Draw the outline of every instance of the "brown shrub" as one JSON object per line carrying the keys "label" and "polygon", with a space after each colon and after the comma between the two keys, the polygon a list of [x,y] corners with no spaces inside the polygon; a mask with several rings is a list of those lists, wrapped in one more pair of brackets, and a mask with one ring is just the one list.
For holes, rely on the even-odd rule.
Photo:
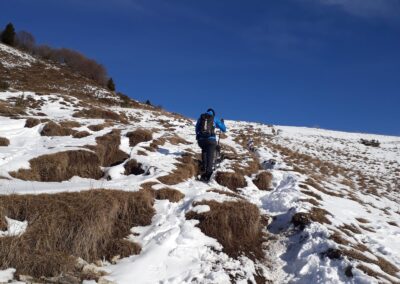
{"label": "brown shrub", "polygon": [[73,138],[83,138],[88,136],[91,134],[87,131],[77,131],[79,132],[75,132],[73,135]]}
{"label": "brown shrub", "polygon": [[149,182],[146,182],[140,185],[143,190],[153,191],[152,185],[153,186],[157,184],[159,184],[159,182],[153,181]]}
{"label": "brown shrub", "polygon": [[62,126],[60,127],[69,128],[76,128],[81,127],[81,124],[79,122],[75,121],[62,121],[58,123]]}
{"label": "brown shrub", "polygon": [[330,220],[326,217],[326,215],[330,215],[330,213],[324,209],[316,207],[312,207],[310,211],[308,212],[299,212],[294,214],[291,221],[295,227],[299,227],[302,230],[313,221],[313,222],[317,222],[323,224],[331,224]]}
{"label": "brown shrub", "polygon": [[4,231],[7,230],[8,226],[8,225],[5,219],[5,216],[3,216],[3,212],[0,211],[0,231]]}
{"label": "brown shrub", "polygon": [[191,143],[181,137],[177,135],[172,135],[174,136],[170,136],[166,138],[168,142],[172,144],[172,145],[176,145],[181,144],[187,145],[191,144]]}
{"label": "brown shrub", "polygon": [[158,178],[159,181],[163,183],[168,185],[172,185],[180,183],[194,176],[198,175],[200,171],[199,162],[198,160],[194,158],[193,154],[189,153],[184,153],[181,157],[177,159],[179,163],[175,164],[176,168],[171,174],[164,176]]}
{"label": "brown shrub", "polygon": [[135,159],[130,159],[124,166],[125,170],[124,174],[127,175],[132,175],[130,174],[136,175],[140,175],[145,173],[145,172],[142,167],[142,164],[137,162]]}
{"label": "brown shrub", "polygon": [[323,187],[315,180],[311,178],[309,178],[304,182],[310,186],[314,187],[314,188],[323,193],[329,195],[337,197],[343,197],[342,194],[339,194],[332,191],[328,190]]}
{"label": "brown shrub", "polygon": [[24,180],[44,181],[47,182],[54,181],[58,182],[68,180],[74,176],[79,176],[85,178],[99,179],[103,176],[100,166],[100,162],[97,156],[92,152],[84,150],[78,150],[72,151],[59,152],[54,154],[44,155],[30,160],[30,169],[21,169],[16,172],[10,172],[10,175],[16,178]]}
{"label": "brown shrub", "polygon": [[137,151],[137,155],[148,156],[148,155],[145,151],[139,150]]}
{"label": "brown shrub", "polygon": [[339,227],[342,231],[351,236],[354,234],[362,234],[362,233],[355,225],[351,224],[343,224],[343,225]]}
{"label": "brown shrub", "polygon": [[[358,264],[356,268],[362,271],[366,274],[377,279],[385,279],[390,283],[392,282],[390,278],[383,274],[373,269],[368,266],[362,264]],[[383,283],[382,281],[381,283]]]}
{"label": "brown shrub", "polygon": [[160,137],[160,138],[153,140],[148,147],[143,147],[147,150],[153,152],[155,152],[160,148],[158,147],[164,145],[167,141],[164,137]]}
{"label": "brown shrub", "polygon": [[28,118],[26,121],[25,126],[23,127],[30,128],[31,128],[40,124],[40,120],[35,118]]}
{"label": "brown shrub", "polygon": [[370,223],[370,221],[369,221],[364,218],[355,218],[358,222],[363,223]]}
{"label": "brown shrub", "polygon": [[343,234],[338,231],[335,230],[333,233],[332,235],[331,233],[330,239],[337,243],[337,244],[348,245],[349,243],[345,238],[344,240]]}
{"label": "brown shrub", "polygon": [[233,257],[237,257],[242,254],[252,258],[262,258],[263,254],[261,245],[263,240],[261,217],[258,207],[244,200],[239,201],[219,203],[215,201],[206,201],[199,203],[210,206],[210,211],[199,214],[192,211],[186,214],[186,218],[199,220],[198,227],[207,235],[218,240],[223,247],[224,252]]}
{"label": "brown shrub", "polygon": [[106,125],[104,124],[98,124],[96,125],[89,125],[88,128],[89,129],[92,131],[96,131],[94,132],[100,131],[104,129]]}
{"label": "brown shrub", "polygon": [[272,175],[271,173],[266,171],[261,171],[263,172],[259,173],[253,181],[253,182],[257,187],[258,189],[263,190],[271,190],[272,182]]}
{"label": "brown shrub", "polygon": [[[382,271],[394,277],[398,278],[400,277],[396,274],[400,271],[398,267],[394,265],[385,259],[379,256],[375,255],[375,257],[378,259],[376,260],[368,257],[358,250],[354,249],[343,249],[343,255],[345,255],[351,259],[353,259],[368,263],[371,263],[376,265],[380,267]],[[364,272],[368,274],[365,270]],[[387,276],[386,279],[388,279]]]}
{"label": "brown shrub", "polygon": [[207,192],[211,192],[218,193],[219,194],[228,196],[236,198],[243,199],[243,197],[235,193],[229,191],[225,191],[216,189],[211,189],[207,190]]}
{"label": "brown shrub", "polygon": [[332,248],[329,248],[329,249],[321,254],[324,258],[325,257],[332,259],[341,259],[343,255],[342,254],[341,250]]}
{"label": "brown shrub", "polygon": [[161,188],[163,189],[155,190],[155,198],[159,200],[168,200],[171,202],[178,202],[186,196],[178,190],[170,188]]}
{"label": "brown shrub", "polygon": [[4,137],[0,137],[0,146],[9,146],[10,142],[9,139],[8,139]]}
{"label": "brown shrub", "polygon": [[112,111],[98,108],[97,107],[93,107],[93,108],[81,110],[74,113],[72,117],[79,117],[97,119],[107,119],[117,121],[119,121],[123,123],[127,123],[128,121],[125,115],[122,115]]}
{"label": "brown shrub", "polygon": [[300,199],[299,201],[303,202],[307,202],[315,206],[320,206],[320,203],[316,200],[312,198],[308,198],[304,199]]}
{"label": "brown shrub", "polygon": [[9,103],[4,101],[0,101],[0,116],[13,117],[17,117],[21,115],[26,115],[25,108],[23,107],[15,106]]}
{"label": "brown shrub", "polygon": [[130,132],[129,131],[126,135],[129,139],[129,145],[132,147],[142,142],[147,142],[153,140],[151,131],[144,129],[137,129],[137,130]]}
{"label": "brown shrub", "polygon": [[72,129],[63,127],[56,123],[52,121],[50,121],[46,123],[42,130],[40,134],[43,136],[67,136],[72,135],[74,131]]}
{"label": "brown shrub", "polygon": [[302,212],[298,212],[293,215],[291,221],[295,227],[299,227],[301,231],[302,230],[308,225],[311,224],[310,216],[308,213]]}
{"label": "brown shrub", "polygon": [[122,239],[130,234],[130,229],[135,226],[149,225],[154,214],[152,196],[145,192],[130,192],[111,190],[92,190],[83,192],[52,194],[30,195],[6,195],[0,196],[0,207],[2,212],[10,218],[20,220],[27,220],[29,224],[25,233],[18,237],[0,238],[0,269],[12,267],[16,268],[18,274],[27,274],[35,277],[48,276],[55,276],[74,270],[74,257],[80,257],[89,262],[93,262],[104,258],[108,260],[117,255],[125,257],[133,253],[138,253],[141,249],[135,244],[131,245]]}
{"label": "brown shrub", "polygon": [[316,207],[312,207],[310,211],[310,216],[312,221],[321,223],[322,224],[331,224],[331,222],[326,216],[326,215],[330,215],[332,216],[329,212],[324,209]]}
{"label": "brown shrub", "polygon": [[247,183],[243,175],[237,173],[227,172],[217,172],[215,180],[221,185],[224,186],[232,190],[236,190],[239,188],[243,188],[247,186]]}
{"label": "brown shrub", "polygon": [[301,192],[305,194],[313,197],[316,198],[316,199],[321,201],[322,199],[322,198],[319,194],[312,192],[314,191],[305,190],[301,190]]}
{"label": "brown shrub", "polygon": [[120,164],[130,157],[128,154],[119,149],[120,141],[120,130],[115,129],[110,132],[102,136],[96,138],[97,146],[86,146],[90,149],[94,150],[98,156],[100,160],[102,166],[107,167],[114,166]]}

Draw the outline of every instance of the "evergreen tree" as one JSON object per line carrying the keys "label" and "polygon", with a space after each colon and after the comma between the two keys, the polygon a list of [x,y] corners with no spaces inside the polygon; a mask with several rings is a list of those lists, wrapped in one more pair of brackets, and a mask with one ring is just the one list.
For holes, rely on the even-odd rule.
{"label": "evergreen tree", "polygon": [[2,32],[1,37],[1,42],[8,45],[13,46],[15,45],[15,37],[16,35],[14,27],[12,23],[9,23],[6,27],[4,31]]}
{"label": "evergreen tree", "polygon": [[115,84],[112,78],[110,78],[107,83],[107,88],[111,91],[115,91]]}

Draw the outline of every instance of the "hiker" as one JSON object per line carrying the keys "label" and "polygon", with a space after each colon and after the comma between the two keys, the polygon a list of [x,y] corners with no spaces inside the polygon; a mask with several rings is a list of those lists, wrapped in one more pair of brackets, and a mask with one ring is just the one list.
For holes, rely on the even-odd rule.
{"label": "hiker", "polygon": [[213,170],[214,157],[217,145],[215,130],[216,127],[220,129],[222,132],[226,132],[226,127],[223,119],[219,120],[219,119],[215,117],[215,112],[213,109],[209,108],[206,113],[202,113],[196,124],[196,139],[198,142],[198,144],[202,150],[202,165],[201,169],[202,173],[201,178],[202,181],[209,181],[212,174]]}
{"label": "hiker", "polygon": [[248,142],[247,143],[247,147],[249,151],[254,152],[256,151],[256,149],[254,145],[254,141],[253,138],[250,138]]}

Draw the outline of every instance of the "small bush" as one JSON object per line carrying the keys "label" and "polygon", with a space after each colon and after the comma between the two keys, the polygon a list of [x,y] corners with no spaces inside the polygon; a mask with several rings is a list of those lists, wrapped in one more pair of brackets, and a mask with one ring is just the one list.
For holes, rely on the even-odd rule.
{"label": "small bush", "polygon": [[74,117],[92,118],[95,119],[107,119],[117,121],[119,121],[123,123],[127,123],[127,118],[124,116],[109,110],[106,110],[94,107],[95,108],[81,110],[74,113],[73,116]]}
{"label": "small bush", "polygon": [[259,210],[257,206],[246,201],[240,201],[219,203],[215,201],[205,201],[198,204],[210,205],[210,211],[200,214],[191,211],[186,214],[186,218],[199,220],[198,227],[207,235],[218,240],[223,247],[224,252],[233,257],[237,257],[243,254],[253,259],[263,257],[262,247],[261,247],[263,239],[261,218]]}
{"label": "small bush", "polygon": [[100,160],[102,166],[107,167],[114,166],[122,163],[129,158],[128,154],[119,149],[120,141],[120,130],[115,129],[110,132],[100,137],[96,138],[97,146],[87,146],[89,149],[94,150],[97,154]]}
{"label": "small bush", "polygon": [[16,107],[16,106],[4,101],[0,101],[0,116],[11,117],[17,117],[20,115],[27,115],[25,111],[25,108],[21,107]]}
{"label": "small bush", "polygon": [[271,190],[272,182],[272,174],[269,172],[264,171],[260,173],[259,173],[253,181],[253,182],[257,187],[258,189],[263,190]]}
{"label": "small bush", "polygon": [[164,176],[158,178],[159,181],[165,184],[170,185],[174,185],[182,182],[199,174],[200,171],[199,162],[192,154],[188,153],[184,153],[181,157],[177,159],[180,163],[175,164],[176,168],[171,174]]}
{"label": "small bush", "polygon": [[125,171],[124,175],[132,175],[130,174],[136,175],[140,175],[145,173],[145,172],[142,167],[142,164],[137,162],[135,159],[131,159],[124,165]]}
{"label": "small bush", "polygon": [[35,118],[28,118],[25,123],[25,126],[23,127],[30,128],[31,128],[40,124],[40,120]]}
{"label": "small bush", "polygon": [[159,200],[168,200],[171,202],[178,202],[186,196],[181,192],[178,190],[170,188],[161,188],[163,189],[155,190],[155,198]]}
{"label": "small bush", "polygon": [[91,134],[87,131],[78,131],[77,133],[76,131],[73,135],[74,138],[83,138],[88,136]]}
{"label": "small bush", "polygon": [[54,154],[44,155],[30,160],[30,169],[21,169],[16,172],[10,172],[10,175],[17,179],[50,182],[52,181],[57,182],[68,180],[74,176],[79,176],[85,178],[100,179],[103,174],[100,168],[100,161],[96,154],[83,150],[60,152]]}
{"label": "small bush", "polygon": [[10,87],[9,83],[5,81],[2,81],[1,79],[0,84],[0,91],[5,91],[9,89]]}
{"label": "small bush", "polygon": [[108,260],[117,255],[124,257],[141,252],[137,244],[130,243],[122,239],[129,236],[131,227],[149,225],[154,214],[153,203],[153,197],[145,192],[131,192],[112,190],[92,190],[80,192],[53,194],[27,195],[0,195],[0,214],[16,220],[27,220],[29,225],[25,233],[19,237],[0,238],[0,270],[12,267],[17,268],[17,274],[24,274],[36,277],[45,276],[49,277],[74,271],[75,258],[80,257],[89,262],[105,259]]}
{"label": "small bush", "polygon": [[79,122],[75,121],[65,120],[67,121],[63,121],[59,122],[60,126],[66,128],[76,128],[81,127],[81,124]]}
{"label": "small bush", "polygon": [[312,207],[310,211],[306,213],[304,212],[295,213],[292,218],[292,222],[295,227],[299,227],[302,230],[313,221],[313,222],[317,222],[323,224],[332,224],[326,216],[327,215],[331,215],[329,212],[324,209],[316,207]]}
{"label": "small bush", "polygon": [[377,140],[371,139],[373,140],[361,139],[360,138],[360,143],[366,146],[378,147],[380,146],[380,142]]}
{"label": "small bush", "polygon": [[40,134],[43,136],[68,136],[72,135],[74,131],[72,129],[63,127],[56,123],[52,121],[49,121],[43,128]]}
{"label": "small bush", "polygon": [[151,131],[144,129],[137,129],[137,130],[130,132],[129,131],[126,135],[129,139],[129,143],[130,147],[133,147],[142,142],[147,142],[152,140],[153,139]]}
{"label": "small bush", "polygon": [[9,146],[10,142],[7,138],[3,137],[0,137],[0,146]]}
{"label": "small bush", "polygon": [[300,230],[302,230],[311,223],[311,220],[309,214],[304,212],[300,212],[294,214],[291,221],[295,227],[299,227]]}
{"label": "small bush", "polygon": [[106,125],[104,124],[98,124],[96,125],[89,125],[88,128],[89,129],[92,131],[96,131],[94,132],[100,131],[104,129]]}
{"label": "small bush", "polygon": [[236,190],[239,188],[243,188],[247,186],[247,183],[243,175],[239,174],[240,173],[224,172],[218,172],[215,179],[220,185],[225,186],[230,189],[232,190]]}

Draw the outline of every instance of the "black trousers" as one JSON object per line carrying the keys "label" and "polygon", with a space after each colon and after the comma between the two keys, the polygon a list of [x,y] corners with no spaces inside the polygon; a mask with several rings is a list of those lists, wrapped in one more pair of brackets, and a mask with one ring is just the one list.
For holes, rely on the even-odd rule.
{"label": "black trousers", "polygon": [[217,143],[215,140],[205,139],[199,139],[198,142],[199,145],[202,150],[202,169],[206,174],[207,175],[211,176],[213,169],[214,158],[216,149]]}

